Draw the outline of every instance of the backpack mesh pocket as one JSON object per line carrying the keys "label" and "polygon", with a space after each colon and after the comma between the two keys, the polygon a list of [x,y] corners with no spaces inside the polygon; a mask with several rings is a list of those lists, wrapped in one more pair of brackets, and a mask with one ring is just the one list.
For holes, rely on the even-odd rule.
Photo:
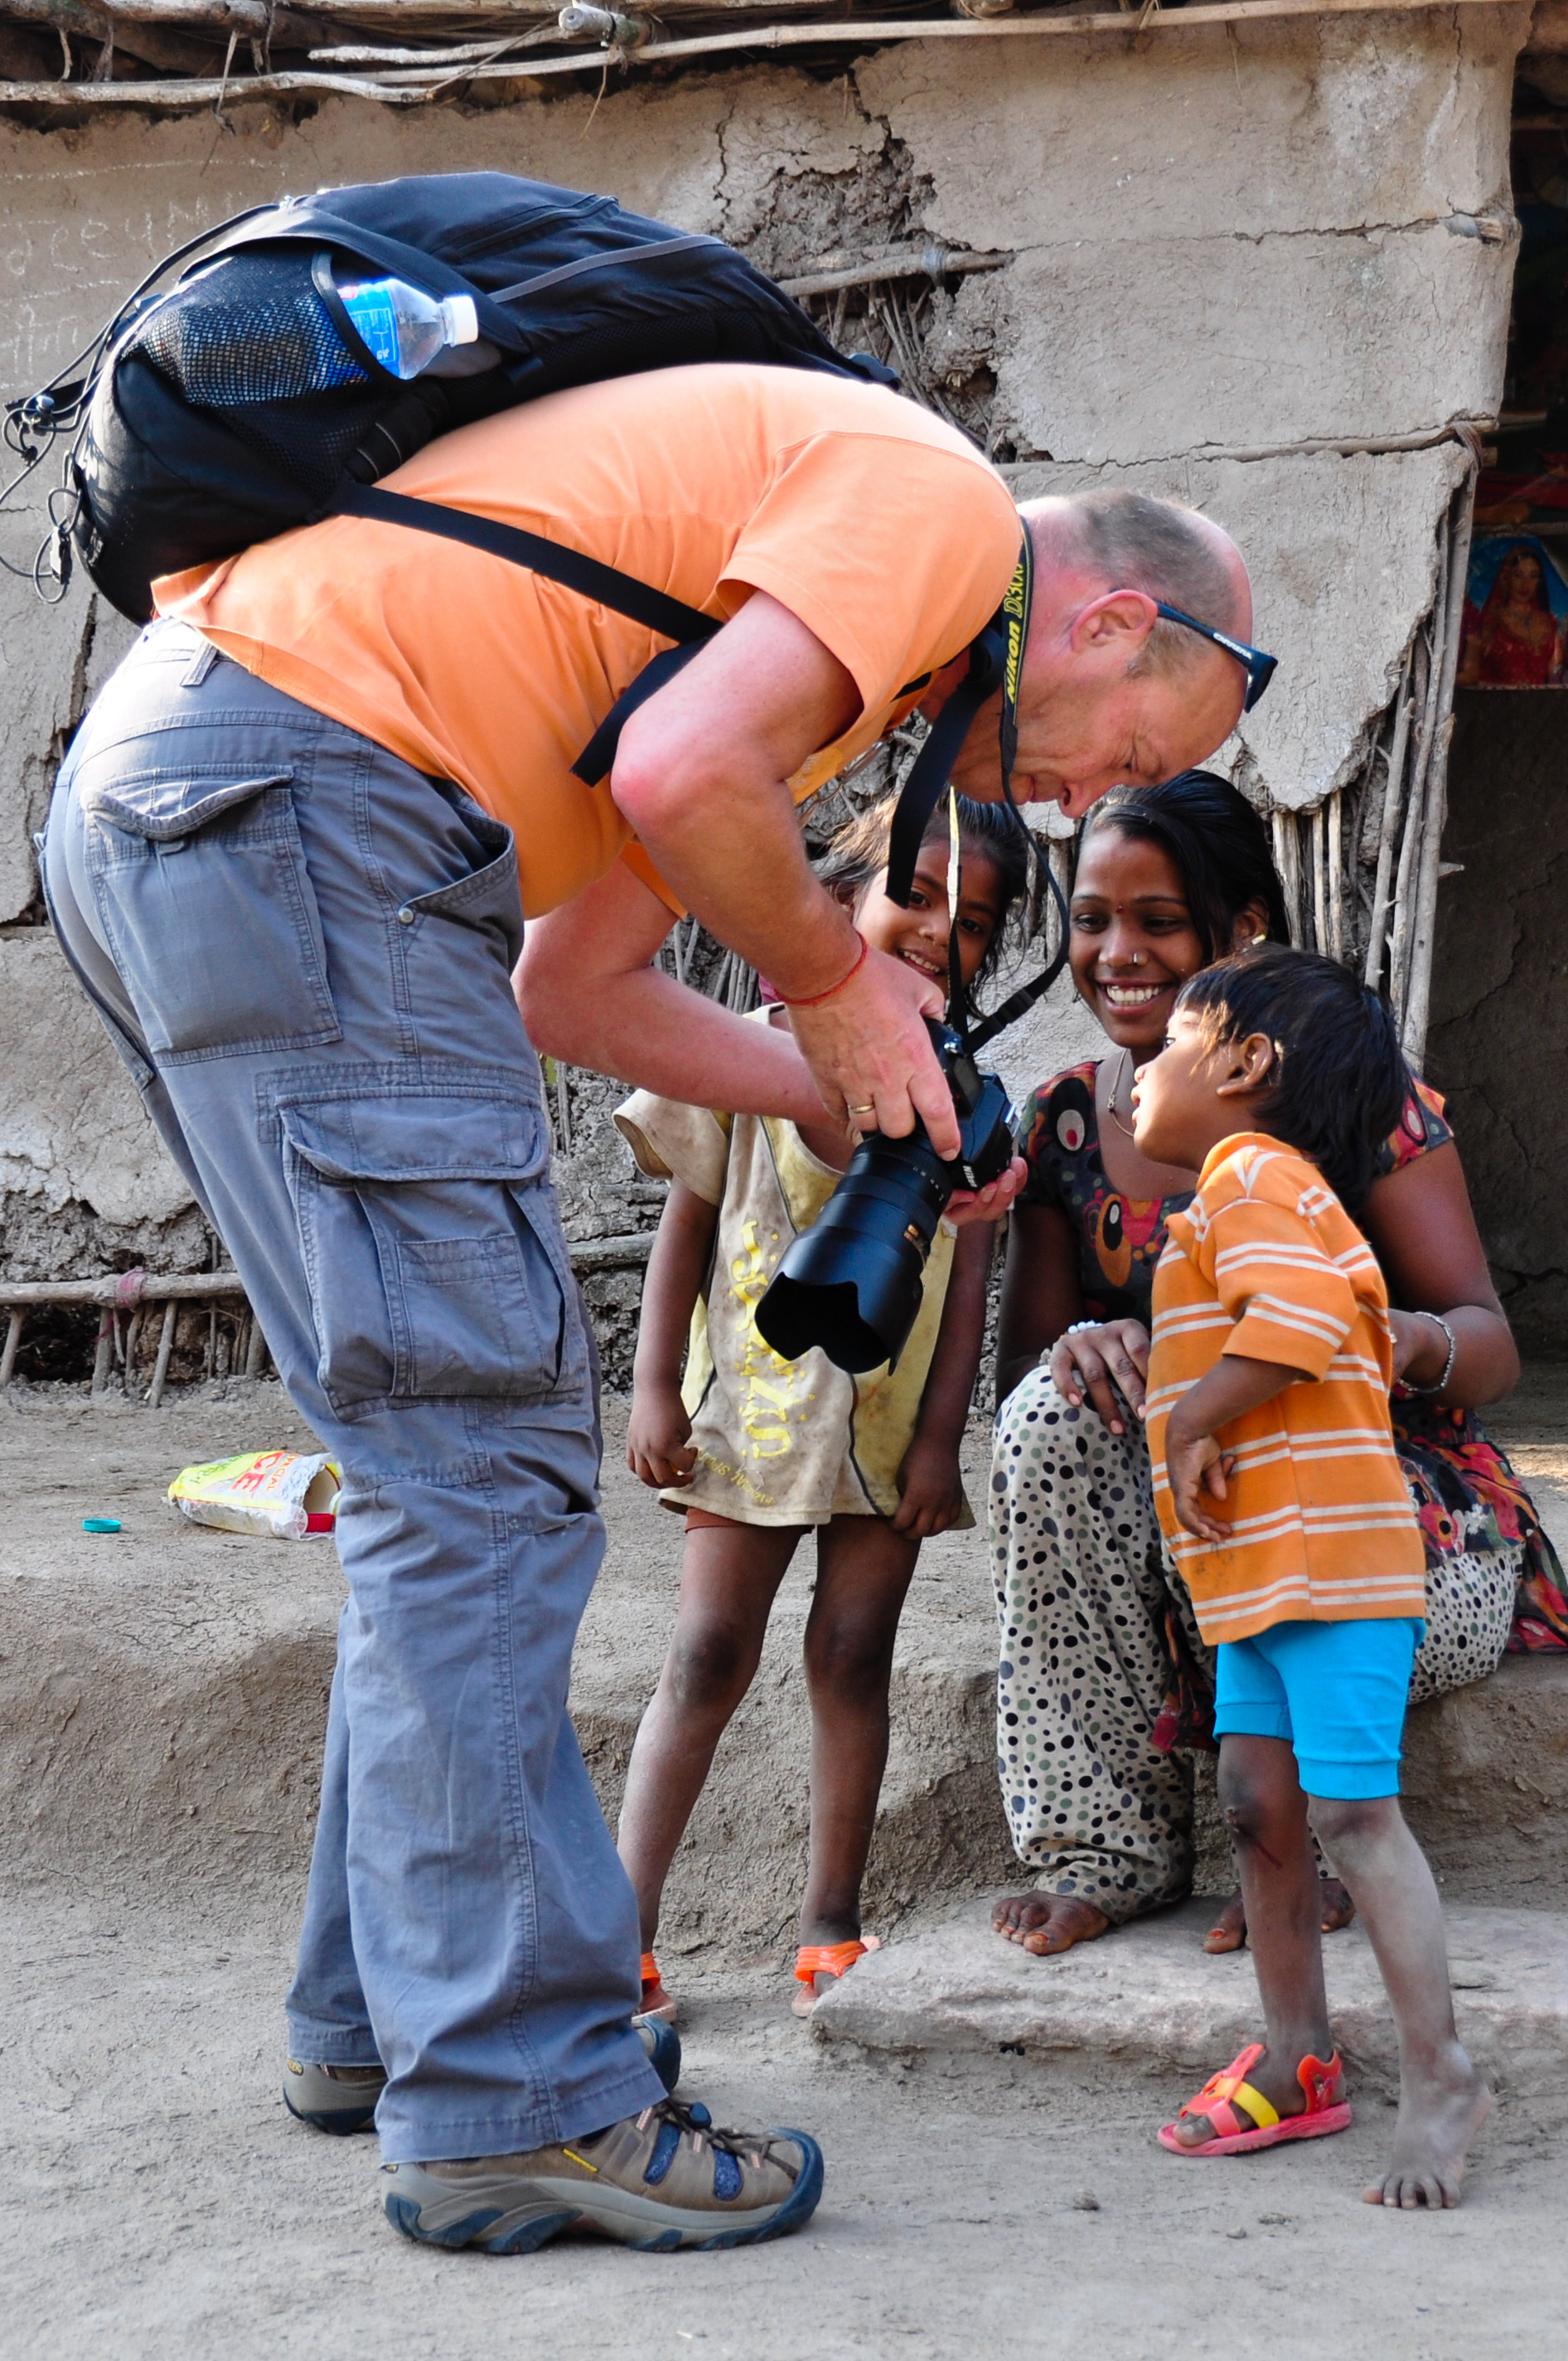
{"label": "backpack mesh pocket", "polygon": [[312,256],[298,248],[280,253],[239,252],[181,286],[155,306],[121,354],[144,359],[192,407],[215,413],[230,432],[279,466],[319,500],[331,494],[349,462],[400,390],[372,376],[346,348],[313,280]]}
{"label": "backpack mesh pocket", "polygon": [[287,401],[369,382],[368,373],[346,348],[313,279],[309,254],[241,254],[226,258],[159,302],[126,349],[142,354],[188,401],[202,407],[229,409]]}

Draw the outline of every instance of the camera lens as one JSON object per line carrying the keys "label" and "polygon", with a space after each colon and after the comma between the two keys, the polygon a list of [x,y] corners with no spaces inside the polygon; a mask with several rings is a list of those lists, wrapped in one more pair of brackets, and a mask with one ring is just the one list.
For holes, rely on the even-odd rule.
{"label": "camera lens", "polygon": [[920,1309],[925,1268],[938,1222],[955,1190],[981,1188],[1005,1171],[1013,1152],[1012,1111],[998,1078],[976,1073],[957,1035],[932,1024],[933,1041],[953,1090],[960,1127],[960,1154],[949,1162],[938,1156],[922,1124],[905,1137],[865,1137],[816,1224],[793,1239],[755,1312],[756,1325],[765,1343],[786,1360],[818,1348],[839,1367],[855,1375],[898,1360]]}
{"label": "camera lens", "polygon": [[786,1360],[819,1347],[837,1367],[858,1374],[897,1359],[919,1310],[924,1268],[938,1222],[955,1185],[945,1164],[935,1155],[922,1127],[911,1137],[894,1141],[874,1134],[864,1139],[816,1224],[793,1240],[755,1314],[763,1340]]}

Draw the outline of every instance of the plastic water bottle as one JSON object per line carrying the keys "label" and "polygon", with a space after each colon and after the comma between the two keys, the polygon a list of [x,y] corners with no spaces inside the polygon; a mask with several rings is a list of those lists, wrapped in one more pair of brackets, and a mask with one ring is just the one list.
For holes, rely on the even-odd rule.
{"label": "plastic water bottle", "polygon": [[442,369],[441,361],[455,348],[480,345],[476,304],[470,296],[460,294],[437,299],[397,278],[344,284],[338,291],[354,326],[375,358],[386,370],[407,381],[434,369],[434,374],[470,374],[470,356],[464,354],[455,368]]}

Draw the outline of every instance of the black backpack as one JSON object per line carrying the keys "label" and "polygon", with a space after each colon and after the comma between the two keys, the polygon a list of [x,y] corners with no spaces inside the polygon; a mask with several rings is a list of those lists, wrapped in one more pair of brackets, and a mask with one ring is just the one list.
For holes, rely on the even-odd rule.
{"label": "black backpack", "polygon": [[[746,361],[813,369],[896,388],[896,375],[869,355],[840,356],[792,299],[725,242],[627,213],[612,200],[495,172],[411,177],[252,208],[166,257],[87,348],[38,392],[6,404],[5,440],[25,464],[11,491],[69,435],[65,480],[49,499],[51,531],[29,573],[43,597],[64,597],[73,547],[100,592],[133,621],[151,617],[151,581],[338,512],[372,517],[477,547],[562,583],[675,642],[651,660],[595,733],[573,769],[590,786],[609,773],[623,721],[720,627],[716,619],[570,547],[484,517],[378,489],[378,481],[440,434],[555,390],[661,368],[710,361]],[[365,347],[335,291],[334,265],[392,274],[434,296],[468,295],[497,362],[475,376],[397,379]],[[1018,669],[1027,620],[1027,543],[1013,591],[971,650],[969,677],[951,697],[903,789],[891,851],[889,893],[905,903],[922,830],[975,711],[1003,685],[1003,782],[1012,765]],[[1050,983],[1065,958],[1065,946],[1045,974],[1011,998],[973,1038],[976,1046],[1015,1019]],[[159,282],[195,255],[171,292]]]}
{"label": "black backpack", "polygon": [[[103,595],[132,620],[150,616],[152,578],[240,550],[337,511],[442,432],[559,389],[644,370],[711,360],[773,363],[896,384],[870,356],[840,357],[795,302],[726,243],[629,214],[610,199],[491,172],[399,179],[253,208],[165,258],[81,358],[81,374],[7,406],[7,438],[31,467],[59,435],[72,437],[65,482],[50,501],[53,533],[34,570],[40,588],[63,587],[72,546]],[[477,376],[399,380],[359,341],[334,290],[333,265],[398,276],[433,296],[471,295],[481,335],[500,357]],[[158,283],[191,254],[198,255],[171,291]]]}

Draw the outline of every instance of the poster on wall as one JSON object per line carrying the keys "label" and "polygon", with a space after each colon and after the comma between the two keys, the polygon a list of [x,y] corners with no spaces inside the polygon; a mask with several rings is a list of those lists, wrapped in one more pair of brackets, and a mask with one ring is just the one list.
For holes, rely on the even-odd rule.
{"label": "poster on wall", "polygon": [[1512,533],[1476,533],[1472,545],[1457,680],[1458,686],[1488,688],[1568,687],[1568,550],[1555,555],[1539,535]]}

